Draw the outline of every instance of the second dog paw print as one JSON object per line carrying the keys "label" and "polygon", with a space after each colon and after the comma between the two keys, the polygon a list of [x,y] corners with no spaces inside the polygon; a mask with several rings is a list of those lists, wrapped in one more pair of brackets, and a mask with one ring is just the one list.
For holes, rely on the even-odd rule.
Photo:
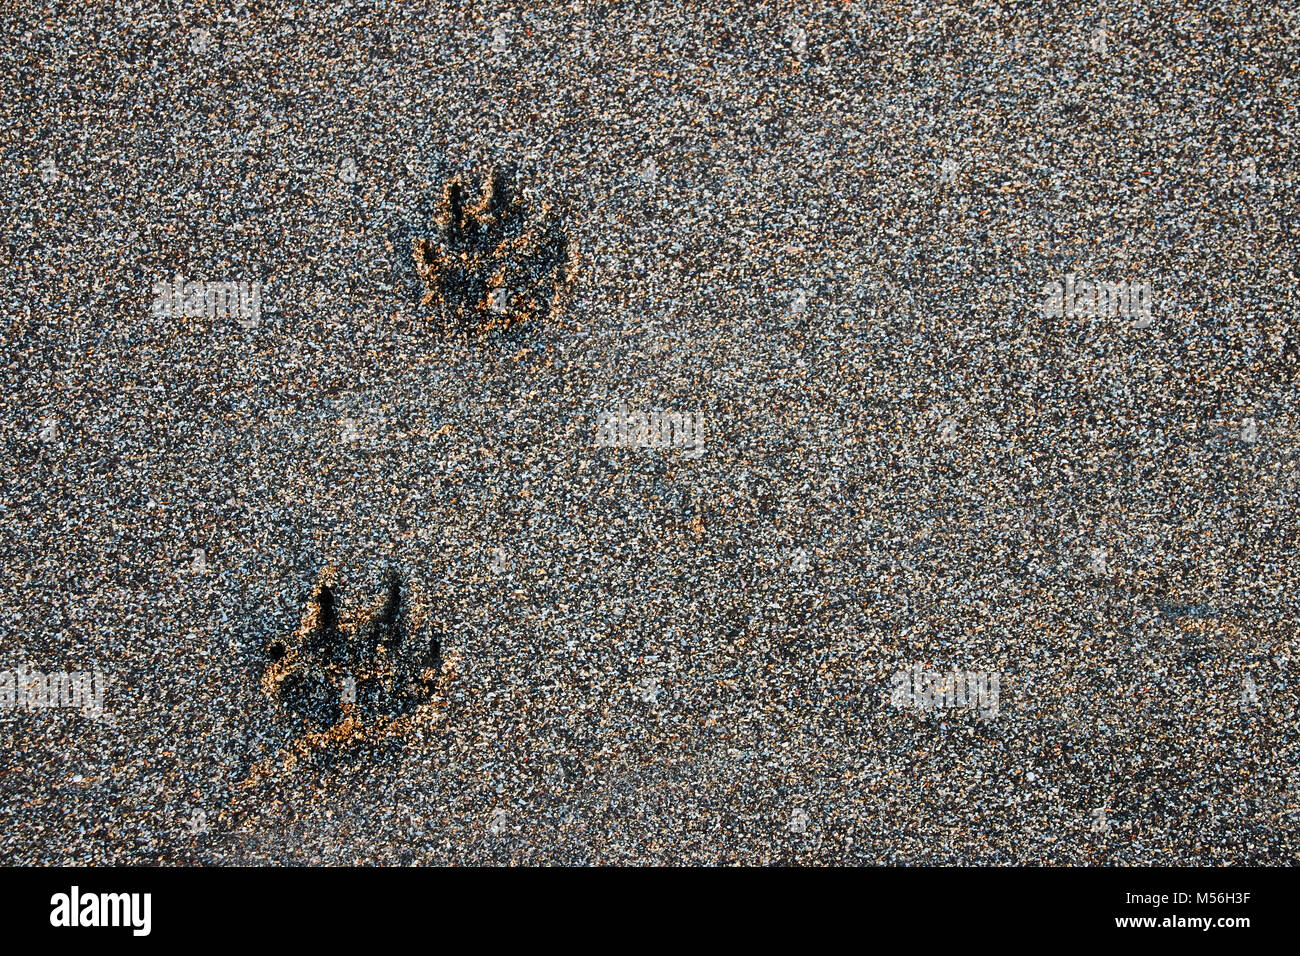
{"label": "second dog paw print", "polygon": [[571,283],[574,270],[567,236],[556,207],[544,202],[538,211],[530,210],[510,179],[496,170],[487,176],[476,201],[471,196],[469,181],[455,176],[445,185],[432,236],[413,239],[413,262],[426,290],[422,303],[439,308],[445,325],[467,333],[507,329],[523,321],[545,319],[555,309]]}

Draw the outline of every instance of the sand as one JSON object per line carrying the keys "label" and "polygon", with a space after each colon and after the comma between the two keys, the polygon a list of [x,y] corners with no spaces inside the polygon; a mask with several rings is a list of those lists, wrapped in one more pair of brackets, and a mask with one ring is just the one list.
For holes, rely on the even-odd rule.
{"label": "sand", "polygon": [[[2,199],[8,257],[0,364],[0,546],[9,583],[0,606],[0,669],[94,673],[107,682],[100,716],[77,706],[0,709],[0,863],[224,864],[1253,864],[1290,862],[1297,849],[1297,625],[1296,16],[1279,4],[1020,5],[271,3],[188,6],[184,18],[148,4],[61,17],[29,4],[6,16]],[[454,322],[415,266],[415,241],[448,242],[439,207],[457,176],[477,191],[495,170],[518,191],[518,246],[468,246]],[[1129,314],[1044,314],[1045,287],[1134,282]],[[181,282],[260,284],[257,314],[204,311],[169,307]],[[324,579],[335,582],[341,624],[334,638],[304,625]],[[564,281],[528,272],[543,235],[564,237]],[[296,713],[273,688],[287,661],[314,681]],[[931,674],[977,675],[979,692],[936,698]],[[489,265],[528,294],[488,301]],[[394,578],[403,598],[391,621],[376,609]],[[703,446],[680,440],[685,414],[702,420]],[[398,650],[418,630],[437,658]],[[637,412],[670,423],[638,435]]]}

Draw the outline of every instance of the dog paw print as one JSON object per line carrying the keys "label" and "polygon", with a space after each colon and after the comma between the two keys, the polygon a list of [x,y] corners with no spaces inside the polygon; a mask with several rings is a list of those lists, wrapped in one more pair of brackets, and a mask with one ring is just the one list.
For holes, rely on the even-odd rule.
{"label": "dog paw print", "polygon": [[540,210],[530,213],[522,196],[501,172],[488,174],[476,201],[466,178],[455,177],[445,185],[435,221],[437,227],[432,238],[417,237],[413,241],[413,262],[426,290],[421,304],[437,306],[445,325],[463,331],[503,330],[525,321],[545,319],[557,307],[574,277],[569,245],[558,211],[552,204],[542,202]]}
{"label": "dog paw print", "polygon": [[270,649],[271,661],[262,678],[263,687],[289,717],[298,733],[318,734],[329,731],[337,735],[409,713],[430,699],[441,668],[441,640],[434,632],[425,606],[394,570],[384,574],[382,595],[374,605],[350,613],[340,608],[336,569],[327,570],[309,599],[300,627],[289,640],[276,642]]}

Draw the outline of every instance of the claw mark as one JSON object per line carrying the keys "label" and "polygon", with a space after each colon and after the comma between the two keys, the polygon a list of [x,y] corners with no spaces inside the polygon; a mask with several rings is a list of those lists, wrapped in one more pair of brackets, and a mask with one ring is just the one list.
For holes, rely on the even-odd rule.
{"label": "claw mark", "polygon": [[413,239],[414,265],[427,290],[421,304],[439,306],[444,322],[462,331],[505,329],[527,320],[544,320],[558,304],[571,283],[574,271],[568,241],[554,205],[543,202],[540,214],[529,219],[523,199],[500,172],[494,171],[487,177],[477,202],[470,203],[468,182],[459,176],[446,183],[437,219],[437,237]]}

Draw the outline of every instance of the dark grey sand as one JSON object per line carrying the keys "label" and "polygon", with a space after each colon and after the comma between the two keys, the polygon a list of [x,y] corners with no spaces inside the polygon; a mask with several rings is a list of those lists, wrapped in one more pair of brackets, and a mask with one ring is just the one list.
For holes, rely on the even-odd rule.
{"label": "dark grey sand", "polygon": [[[0,863],[1287,863],[1295,857],[1300,810],[1297,728],[1297,60],[1300,20],[1285,4],[709,4],[257,4],[87,10],[74,18],[28,3],[4,13],[1,204],[6,249],[0,377],[0,545],[7,582],[0,608],[0,667],[107,674],[104,720],[67,708],[0,713]],[[540,321],[481,338],[445,334],[410,259],[450,175],[480,179],[492,167],[516,170],[532,205],[563,209],[576,272],[570,299]],[[344,609],[374,604],[392,567],[440,634],[439,672],[415,710],[383,705],[334,739],[310,743],[262,686],[274,643],[291,638],[326,567],[335,565]],[[152,283],[180,272],[188,279],[264,282],[261,323],[151,315]],[[706,452],[596,447],[597,416],[622,404],[635,410],[703,411]],[[1067,275],[1150,281],[1155,318],[1043,316],[1042,287]],[[998,713],[893,706],[892,677],[915,667],[999,674]]]}

